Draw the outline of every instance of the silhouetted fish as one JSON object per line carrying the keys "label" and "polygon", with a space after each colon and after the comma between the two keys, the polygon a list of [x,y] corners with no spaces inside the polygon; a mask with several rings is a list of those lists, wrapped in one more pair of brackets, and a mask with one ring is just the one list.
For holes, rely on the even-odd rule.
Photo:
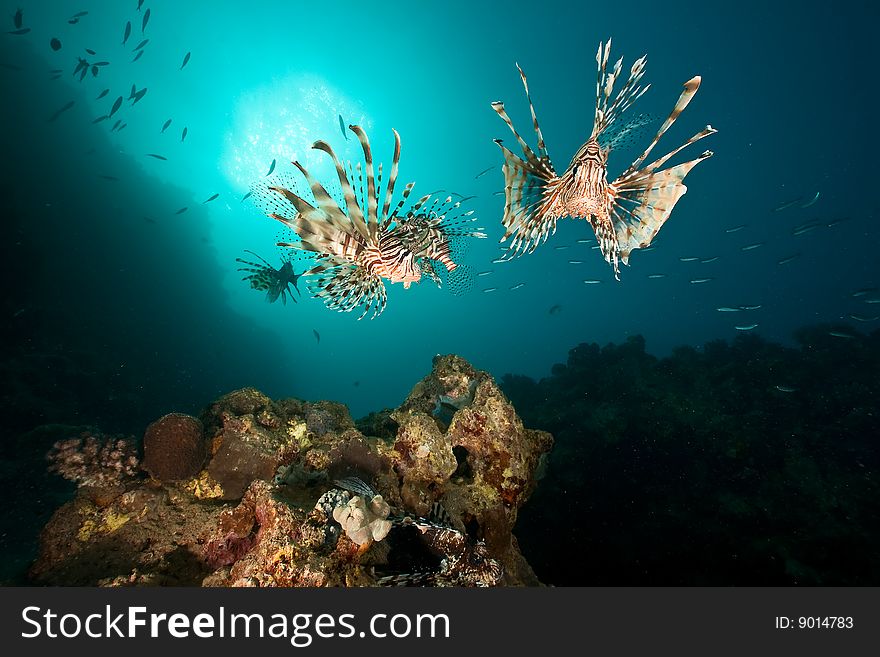
{"label": "silhouetted fish", "polygon": [[552,315],[557,314],[562,311],[562,306],[558,304],[555,304],[549,308],[548,313],[548,314]]}
{"label": "silhouetted fish", "polygon": [[181,70],[185,67],[189,60],[190,60],[191,52],[187,52],[184,57],[180,69]]}
{"label": "silhouetted fish", "polygon": [[161,129],[160,133],[164,133],[167,128],[171,125],[172,121],[173,120],[169,118],[163,125],[162,129]]}
{"label": "silhouetted fish", "polygon": [[144,14],[142,22],[142,33],[144,32],[149,21],[151,13],[151,10],[148,8]]}
{"label": "silhouetted fish", "polygon": [[202,204],[205,204],[218,198],[219,197],[219,193],[215,193],[209,198],[205,200]]}
{"label": "silhouetted fish", "polygon": [[494,165],[487,168],[475,175],[474,179],[477,179],[495,168],[495,166]]}
{"label": "silhouetted fish", "polygon": [[48,120],[48,122],[54,122],[61,114],[70,109],[75,105],[75,101],[71,100],[62,107],[55,112],[53,114]]}
{"label": "silhouetted fish", "polygon": [[138,0],[137,9],[137,11],[140,11],[141,8],[144,1],[145,0]]}
{"label": "silhouetted fish", "polygon": [[342,117],[339,113],[338,117],[340,128],[342,132],[345,139],[349,140],[348,134],[346,130],[344,122]]}
{"label": "silhouetted fish", "polygon": [[7,32],[8,34],[17,35],[23,35],[29,33],[31,30],[31,28],[24,28],[16,30]]}
{"label": "silhouetted fish", "polygon": [[274,171],[276,164],[276,159],[273,159],[271,163],[268,171],[266,175],[272,175],[270,174]]}
{"label": "silhouetted fish", "polygon": [[129,20],[125,25],[124,30],[124,34],[123,38],[122,45],[125,45],[131,33],[131,24]]}
{"label": "silhouetted fish", "polygon": [[121,125],[122,121],[121,119],[117,119],[117,120],[111,129],[111,132],[115,131],[120,125]]}
{"label": "silhouetted fish", "polygon": [[179,215],[187,211],[188,207],[186,205],[175,212],[175,215]]}
{"label": "silhouetted fish", "polygon": [[93,124],[96,124],[110,118],[109,115],[104,115],[99,117],[92,121]]}
{"label": "silhouetted fish", "polygon": [[181,140],[182,143],[185,139],[188,133],[188,128],[186,127],[184,127],[182,131]]}
{"label": "silhouetted fish", "polygon": [[149,39],[145,39],[139,43],[133,50],[134,51],[140,50],[144,47],[149,43]]}
{"label": "silhouetted fish", "polygon": [[113,116],[120,108],[122,106],[123,98],[122,96],[119,96],[114,103],[110,112],[108,118]]}
{"label": "silhouetted fish", "polygon": [[23,21],[23,11],[20,7],[15,13],[13,17],[14,23],[15,28],[21,28]]}
{"label": "silhouetted fish", "polygon": [[132,63],[136,62],[144,53],[146,51],[142,50],[139,50],[131,62]]}
{"label": "silhouetted fish", "polygon": [[139,90],[132,101],[132,105],[134,105],[142,99],[148,91],[147,88],[142,88],[144,89]]}
{"label": "silhouetted fish", "polygon": [[167,161],[167,158],[161,155],[152,153],[148,153],[147,156],[152,157],[159,160]]}
{"label": "silhouetted fish", "polygon": [[321,339],[320,335],[317,330],[313,329],[313,333],[317,341],[317,343],[320,343],[320,339]]}
{"label": "silhouetted fish", "polygon": [[53,37],[50,41],[50,46],[53,51],[57,51],[61,49],[62,46],[61,41],[57,38]]}
{"label": "silhouetted fish", "polygon": [[91,55],[96,55],[96,51],[86,48],[86,52]]}
{"label": "silhouetted fish", "polygon": [[252,195],[252,191],[249,191],[243,196],[240,202],[242,202],[248,198]]}
{"label": "silhouetted fish", "polygon": [[100,178],[111,181],[119,181],[119,178],[111,175],[99,175]]}
{"label": "silhouetted fish", "polygon": [[96,100],[98,100],[106,96],[109,92],[110,91],[108,87],[107,89],[104,89],[96,98]]}

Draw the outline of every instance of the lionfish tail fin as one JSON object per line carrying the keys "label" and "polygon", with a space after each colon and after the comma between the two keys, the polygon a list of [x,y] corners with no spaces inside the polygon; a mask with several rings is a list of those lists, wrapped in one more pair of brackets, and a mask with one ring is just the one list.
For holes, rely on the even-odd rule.
{"label": "lionfish tail fin", "polygon": [[611,38],[605,43],[600,42],[596,57],[597,69],[596,106],[592,133],[592,137],[596,139],[610,126],[640,97],[647,91],[651,84],[640,86],[646,64],[646,56],[642,56],[633,63],[627,81],[617,94],[613,94],[615,84],[622,70],[623,58],[619,58],[614,64],[611,70],[606,69],[611,49]]}

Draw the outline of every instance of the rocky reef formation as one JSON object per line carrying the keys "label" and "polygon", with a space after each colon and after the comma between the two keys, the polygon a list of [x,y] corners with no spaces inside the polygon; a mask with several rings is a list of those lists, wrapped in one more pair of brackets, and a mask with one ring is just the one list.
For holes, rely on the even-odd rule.
{"label": "rocky reef formation", "polygon": [[[131,444],[116,441],[103,451],[100,444],[78,439],[58,447],[54,462],[71,463],[71,477],[81,484],[74,500],[59,508],[41,534],[40,555],[29,572],[34,582],[51,585],[355,586],[394,585],[486,586],[539,584],[512,535],[519,509],[535,489],[536,477],[554,440],[548,433],[524,428],[514,409],[492,378],[456,356],[437,356],[431,373],[416,385],[401,407],[375,414],[355,425],[343,404],[271,399],[253,389],[237,390],[215,401],[197,418],[172,413],[151,424],[145,436],[144,472],[136,475]],[[108,492],[96,496],[92,483],[98,474]],[[113,466],[121,459],[128,467]]]}

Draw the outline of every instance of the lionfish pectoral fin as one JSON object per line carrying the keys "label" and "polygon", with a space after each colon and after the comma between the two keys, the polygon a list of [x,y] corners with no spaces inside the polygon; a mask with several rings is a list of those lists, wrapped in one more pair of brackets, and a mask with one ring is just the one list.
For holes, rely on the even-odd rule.
{"label": "lionfish pectoral fin", "polygon": [[700,162],[712,156],[712,151],[706,151],[696,159],[659,171],[651,171],[649,167],[636,171],[621,179],[615,180],[610,187],[612,195],[611,214],[620,254],[620,259],[624,264],[628,264],[629,254],[635,249],[648,247],[670,215],[676,203],[686,193],[687,188],[683,181],[687,174]]}

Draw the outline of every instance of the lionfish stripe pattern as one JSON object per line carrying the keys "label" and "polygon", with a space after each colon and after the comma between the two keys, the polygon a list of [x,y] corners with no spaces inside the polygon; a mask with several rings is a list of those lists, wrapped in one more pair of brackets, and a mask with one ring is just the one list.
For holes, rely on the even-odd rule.
{"label": "lionfish stripe pattern", "polygon": [[[301,238],[299,243],[279,243],[279,245],[318,253],[315,265],[303,274],[311,277],[310,291],[332,309],[347,312],[363,306],[362,318],[372,309],[374,318],[384,310],[387,300],[384,279],[408,287],[425,275],[439,283],[431,261],[439,261],[451,273],[458,268],[451,256],[450,239],[460,237],[486,237],[483,233],[466,225],[474,221],[473,211],[458,213],[461,203],[452,203],[451,196],[442,202],[438,199],[426,207],[431,195],[422,196],[407,212],[402,212],[413,188],[413,183],[407,184],[398,205],[391,211],[394,190],[398,176],[400,153],[400,136],[393,130],[395,142],[391,170],[385,188],[381,214],[378,199],[382,173],[381,163],[376,177],[371,146],[365,131],[359,126],[348,126],[358,138],[364,155],[366,186],[364,190],[360,162],[353,171],[349,162],[348,172],[329,144],[323,141],[314,142],[313,148],[326,152],[333,161],[342,192],[344,207],[340,207],[323,186],[298,162],[293,163],[305,177],[315,201],[316,207],[295,192],[280,186],[270,186],[270,191],[286,199],[297,212],[291,219],[275,212],[269,215],[292,229]],[[359,196],[350,182],[355,170],[358,176]]]}
{"label": "lionfish stripe pattern", "polygon": [[501,241],[511,240],[505,259],[531,252],[555,232],[557,220],[566,216],[588,220],[596,235],[602,254],[619,279],[619,262],[626,264],[633,249],[647,247],[669,216],[678,199],[687,191],[683,179],[695,165],[713,154],[707,150],[696,159],[665,169],[660,169],[668,160],[689,145],[715,132],[710,125],[682,145],[646,166],[641,166],[655,146],[692,99],[700,85],[700,76],[687,81],[677,103],[647,148],[622,175],[609,183],[607,177],[607,159],[613,141],[603,140],[603,135],[651,86],[641,84],[646,64],[645,55],[635,61],[622,88],[615,95],[614,88],[622,70],[623,57],[608,68],[611,39],[606,44],[600,43],[596,56],[597,66],[596,104],[591,136],[575,155],[566,171],[560,175],[555,172],[543,139],[524,71],[517,65],[529,105],[537,141],[537,153],[531,149],[515,128],[501,101],[495,101],[492,106],[513,133],[524,156],[519,157],[497,140],[504,156],[505,208],[503,220],[505,231]]}

